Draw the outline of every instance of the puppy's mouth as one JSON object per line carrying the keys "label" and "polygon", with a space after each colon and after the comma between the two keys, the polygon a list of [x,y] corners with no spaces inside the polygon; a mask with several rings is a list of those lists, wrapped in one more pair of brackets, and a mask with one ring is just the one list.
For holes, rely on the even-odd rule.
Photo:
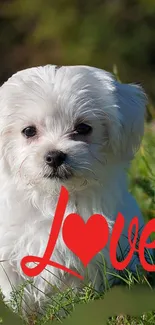
{"label": "puppy's mouth", "polygon": [[52,169],[49,173],[45,173],[44,177],[46,178],[53,179],[66,180],[72,177],[73,176],[73,172],[71,168],[71,167],[64,165],[62,166],[61,166],[55,169]]}

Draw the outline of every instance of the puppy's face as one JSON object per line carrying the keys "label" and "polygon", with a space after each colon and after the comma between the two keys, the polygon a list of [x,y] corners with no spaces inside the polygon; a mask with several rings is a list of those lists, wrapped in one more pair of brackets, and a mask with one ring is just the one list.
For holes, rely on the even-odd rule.
{"label": "puppy's face", "polygon": [[61,184],[69,185],[76,189],[85,186],[89,183],[101,181],[101,174],[107,164],[112,164],[132,159],[135,150],[138,146],[143,132],[145,97],[140,87],[128,85],[122,85],[116,82],[110,74],[98,69],[82,66],[56,68],[56,66],[46,66],[22,71],[12,76],[0,89],[0,101],[1,119],[0,123],[1,139],[1,155],[4,165],[5,172],[17,184],[24,187],[40,188],[51,191]]}

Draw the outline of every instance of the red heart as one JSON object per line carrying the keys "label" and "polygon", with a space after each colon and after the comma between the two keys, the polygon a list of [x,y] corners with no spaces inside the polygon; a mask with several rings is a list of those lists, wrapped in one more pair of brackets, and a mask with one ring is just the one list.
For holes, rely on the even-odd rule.
{"label": "red heart", "polygon": [[90,217],[86,224],[80,215],[73,213],[69,215],[65,219],[62,230],[63,239],[68,248],[76,255],[79,257],[85,267],[96,254],[103,249],[106,244],[108,240],[109,230],[108,225],[106,220],[103,216],[99,214],[95,214]]}

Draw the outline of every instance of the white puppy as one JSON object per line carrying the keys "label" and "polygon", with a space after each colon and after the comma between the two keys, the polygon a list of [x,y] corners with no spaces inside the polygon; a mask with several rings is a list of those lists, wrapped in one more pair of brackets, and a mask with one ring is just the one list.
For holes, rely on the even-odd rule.
{"label": "white puppy", "polygon": [[[0,285],[5,298],[9,300],[12,289],[17,287],[27,279],[20,266],[21,259],[27,255],[43,256],[45,251],[61,187],[63,185],[69,190],[69,201],[65,215],[75,212],[82,216],[85,223],[92,214],[97,213],[105,216],[111,229],[119,211],[125,216],[126,224],[120,244],[121,250],[125,251],[128,244],[126,237],[129,224],[133,216],[138,216],[140,228],[143,224],[143,218],[135,201],[129,193],[127,187],[126,172],[133,157],[140,144],[143,134],[146,97],[141,87],[133,85],[126,85],[118,83],[111,74],[99,69],[86,66],[76,66],[60,67],[49,65],[48,66],[33,68],[18,72],[2,85],[0,89],[0,198],[0,260],[5,262],[1,263],[0,274]],[[37,303],[41,306],[45,299],[45,295],[52,292],[52,285],[64,291],[65,286],[80,287],[83,282],[63,271],[50,266],[34,279],[34,286],[28,285],[24,294],[24,309]],[[66,246],[60,233],[53,255],[52,260],[84,275],[84,268],[79,260]],[[101,265],[103,260],[101,254],[97,254],[88,267],[89,280],[95,283],[95,289],[100,290],[104,285],[104,278]],[[109,245],[102,251],[108,268],[112,269],[109,254]],[[138,262],[137,257],[132,264],[133,270]]]}

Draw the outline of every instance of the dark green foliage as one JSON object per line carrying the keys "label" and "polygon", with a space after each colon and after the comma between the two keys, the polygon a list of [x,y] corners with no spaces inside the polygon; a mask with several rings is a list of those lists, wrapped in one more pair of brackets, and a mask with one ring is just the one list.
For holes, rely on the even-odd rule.
{"label": "dark green foliage", "polygon": [[0,76],[1,83],[11,74],[17,70],[31,66],[50,63],[54,63],[62,65],[85,64],[96,66],[111,71],[113,70],[113,63],[117,65],[121,77],[124,82],[140,82],[151,96],[155,100],[154,90],[155,80],[155,1],[151,0],[89,0],[27,0],[0,0],[0,61],[1,63]]}

